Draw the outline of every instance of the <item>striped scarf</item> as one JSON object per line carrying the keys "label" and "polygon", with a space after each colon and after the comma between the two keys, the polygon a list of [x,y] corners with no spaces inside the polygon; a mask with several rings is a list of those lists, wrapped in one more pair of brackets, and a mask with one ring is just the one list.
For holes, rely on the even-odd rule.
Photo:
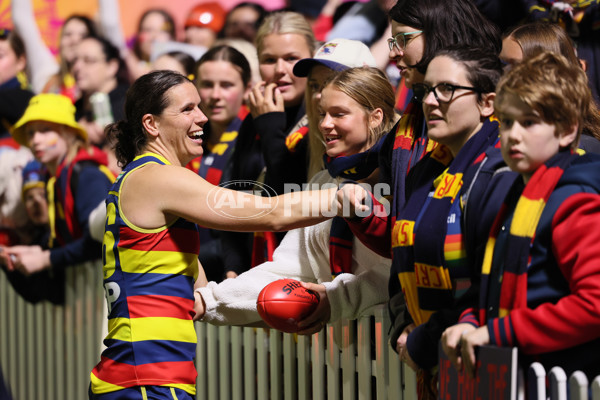
{"label": "striped scarf", "polygon": [[210,150],[206,147],[205,153],[201,158],[198,170],[198,174],[210,183],[214,185],[219,185],[224,172],[229,164],[229,161],[234,150],[238,135],[239,130],[243,120],[249,112],[246,106],[242,106],[236,117],[229,124],[221,136],[219,143],[215,144]]}
{"label": "striped scarf", "polygon": [[393,147],[392,158],[393,184],[392,216],[396,216],[403,208],[405,200],[405,181],[411,167],[415,165],[425,154],[429,152],[435,147],[436,142],[428,140],[425,129],[424,118],[421,102],[412,101],[407,107],[402,116],[397,126]]}
{"label": "striped scarf", "polygon": [[[539,221],[548,199],[554,190],[565,169],[578,155],[568,150],[557,154],[537,169],[523,190],[517,201],[504,249],[503,260],[502,283],[500,291],[499,318],[505,317],[513,309],[527,307],[527,272],[531,259],[530,250]],[[480,293],[480,304],[485,304],[485,297],[490,287],[490,275],[497,237],[512,208],[510,199],[515,199],[522,184],[521,180],[517,180],[509,192],[492,225],[485,250],[482,268],[482,275]],[[482,325],[487,322],[486,309],[481,308],[479,318]]]}
{"label": "striped scarf", "polygon": [[398,275],[402,289],[405,294],[408,309],[416,325],[426,322],[432,313],[452,303],[454,299],[453,288],[445,250],[449,214],[452,206],[463,185],[463,175],[470,166],[480,161],[485,150],[499,142],[498,121],[487,118],[479,132],[469,139],[454,159],[446,146],[439,145],[412,170],[407,181],[407,187],[412,189],[403,211],[399,215],[393,227],[392,240],[394,267]]}
{"label": "striped scarf", "polygon": [[[340,156],[333,158],[324,155],[324,161],[325,165],[330,175],[334,178],[341,178],[354,181],[366,178],[372,174],[378,166],[379,160],[379,154],[385,137],[377,142],[374,146],[364,152],[348,156]],[[330,266],[333,278],[342,273],[351,273],[353,241],[354,236],[344,218],[335,216],[332,220],[330,232],[329,248],[330,252]]]}

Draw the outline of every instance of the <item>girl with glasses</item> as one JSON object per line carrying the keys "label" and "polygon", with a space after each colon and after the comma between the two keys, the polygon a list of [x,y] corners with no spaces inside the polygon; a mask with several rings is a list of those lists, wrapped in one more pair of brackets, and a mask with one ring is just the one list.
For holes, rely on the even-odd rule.
{"label": "girl with glasses", "polygon": [[[431,60],[442,49],[449,46],[458,45],[482,49],[488,54],[498,54],[502,45],[497,28],[483,16],[470,0],[400,0],[389,10],[392,32],[389,56],[399,69],[407,87],[412,90],[414,84],[423,82],[425,72]],[[427,135],[428,128],[420,101],[413,99],[404,111],[401,120],[389,134],[380,158],[381,179],[392,186],[391,216],[386,218],[372,214],[364,218],[350,220],[353,231],[371,248],[381,254],[392,258],[394,269],[399,268],[399,253],[403,249],[395,239],[402,228],[399,216],[405,202],[405,184],[408,173],[433,146]],[[390,307],[393,324],[391,339],[392,347],[396,349],[400,338],[400,345],[404,346],[406,335],[400,335],[410,323],[403,318],[404,303],[401,286],[396,273],[393,273],[390,282]],[[352,191],[352,185],[346,185],[340,195]]]}
{"label": "girl with glasses", "polygon": [[[403,234],[392,238],[396,249],[394,254],[396,262],[391,279],[398,279],[404,292],[407,310],[404,323],[405,327],[396,344],[400,357],[410,366],[425,376],[438,362],[437,345],[444,328],[456,321],[462,309],[454,305],[461,295],[459,285],[469,283],[470,272],[466,265],[466,249],[461,230],[462,207],[460,199],[462,187],[467,188],[476,183],[469,180],[468,168],[479,161],[487,149],[498,142],[498,123],[492,119],[495,85],[502,72],[500,61],[496,55],[483,50],[462,47],[443,50],[430,62],[424,77],[425,95],[421,100],[429,139],[440,144],[411,171],[407,179],[407,201],[398,218]],[[435,385],[421,387],[423,396],[429,389],[435,394]]]}
{"label": "girl with glasses", "polygon": [[431,61],[417,91],[420,97],[428,137],[439,145],[410,170],[406,179],[406,200],[402,209],[396,213],[392,233],[393,261],[390,286],[401,287],[406,311],[394,321],[401,326],[401,331],[393,345],[405,363],[417,371],[419,396],[424,399],[435,398],[437,394],[435,371],[438,360],[438,343],[444,329],[457,321],[464,307],[459,304],[469,301],[464,292],[470,283],[471,272],[468,266],[466,245],[461,226],[465,192],[474,186],[485,185],[486,174],[477,173],[483,166],[496,165],[502,161],[498,154],[489,157],[485,152],[498,143],[498,123],[492,118],[496,83],[502,74],[502,65],[496,53],[484,49],[454,46],[440,51]]}

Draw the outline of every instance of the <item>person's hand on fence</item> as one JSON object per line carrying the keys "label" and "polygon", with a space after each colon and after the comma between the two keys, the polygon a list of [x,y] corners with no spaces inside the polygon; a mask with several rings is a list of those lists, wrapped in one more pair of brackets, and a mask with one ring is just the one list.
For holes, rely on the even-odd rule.
{"label": "person's hand on fence", "polygon": [[326,289],[324,285],[307,282],[301,282],[301,285],[305,288],[316,292],[319,296],[319,303],[313,312],[301,321],[298,321],[298,327],[302,329],[296,333],[303,335],[311,335],[321,331],[330,318],[331,312],[331,307],[327,295]]}
{"label": "person's hand on fence", "polygon": [[477,329],[472,324],[464,323],[458,324],[448,328],[444,331],[441,338],[442,348],[444,352],[458,372],[462,371],[463,365],[461,351],[461,340],[462,336]]}
{"label": "person's hand on fence", "polygon": [[478,328],[471,332],[461,336],[461,351],[464,367],[469,376],[473,378],[475,377],[476,365],[476,359],[475,348],[481,346],[489,344],[490,340],[489,332],[487,326]]}
{"label": "person's hand on fence", "polygon": [[408,366],[415,371],[419,369],[418,365],[413,361],[410,355],[406,346],[408,336],[416,327],[414,323],[412,323],[405,327],[402,333],[398,338],[396,346],[396,349],[399,355],[399,358]]}

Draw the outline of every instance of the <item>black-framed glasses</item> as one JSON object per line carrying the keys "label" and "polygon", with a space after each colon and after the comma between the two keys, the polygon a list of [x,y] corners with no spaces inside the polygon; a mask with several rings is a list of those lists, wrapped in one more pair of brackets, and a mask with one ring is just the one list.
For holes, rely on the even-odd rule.
{"label": "black-framed glasses", "polygon": [[423,83],[413,83],[412,88],[414,97],[417,101],[422,102],[427,97],[429,93],[433,91],[435,99],[439,103],[448,103],[452,101],[455,91],[459,89],[469,90],[478,93],[483,93],[480,89],[473,87],[463,86],[446,83],[441,83],[432,87]]}
{"label": "black-framed glasses", "polygon": [[[392,51],[395,47],[399,50],[404,50],[406,47],[407,41],[406,36],[411,35],[422,33],[424,31],[419,30],[405,33],[399,33],[390,38],[387,39],[389,50]],[[402,39],[400,44],[399,37],[403,38]],[[409,38],[408,40],[412,39],[413,38]]]}

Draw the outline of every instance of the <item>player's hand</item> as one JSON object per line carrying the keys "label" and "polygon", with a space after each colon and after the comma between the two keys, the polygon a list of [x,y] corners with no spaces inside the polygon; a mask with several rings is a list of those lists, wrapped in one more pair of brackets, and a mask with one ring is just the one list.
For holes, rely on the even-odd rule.
{"label": "player's hand", "polygon": [[369,212],[369,207],[365,204],[368,198],[370,200],[370,195],[368,191],[358,184],[348,183],[350,184],[345,184],[337,191],[336,196],[335,204],[338,216],[346,218],[352,218],[358,215],[364,216]]}

